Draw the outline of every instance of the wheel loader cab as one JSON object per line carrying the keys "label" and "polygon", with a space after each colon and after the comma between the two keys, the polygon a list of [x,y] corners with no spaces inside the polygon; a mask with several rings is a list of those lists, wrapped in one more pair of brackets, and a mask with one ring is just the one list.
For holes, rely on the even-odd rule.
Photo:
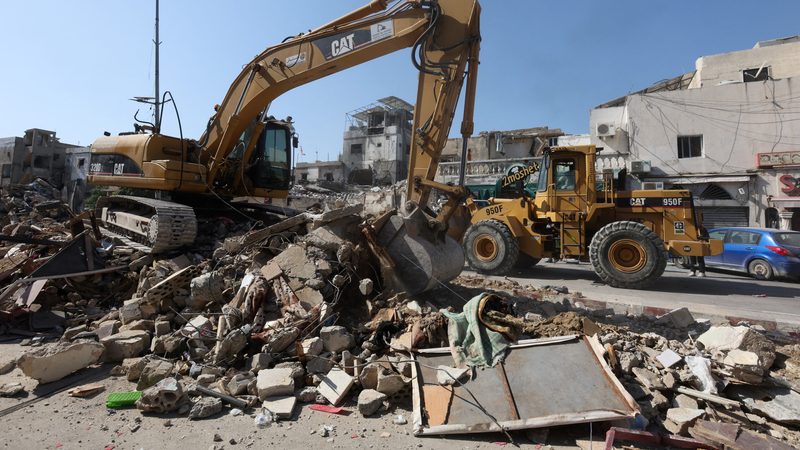
{"label": "wheel loader cab", "polygon": [[540,171],[535,202],[536,210],[543,214],[548,214],[551,220],[560,222],[560,215],[579,212],[586,213],[590,204],[595,201],[594,172],[593,164],[587,164],[587,159],[594,162],[589,147],[575,147],[568,149],[556,148],[548,151],[544,154]]}

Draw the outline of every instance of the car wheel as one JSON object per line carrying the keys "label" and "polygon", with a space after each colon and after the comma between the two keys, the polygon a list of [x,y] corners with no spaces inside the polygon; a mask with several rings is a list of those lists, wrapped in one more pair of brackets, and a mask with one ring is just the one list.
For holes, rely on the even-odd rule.
{"label": "car wheel", "polygon": [[773,277],[773,270],[771,266],[767,261],[760,259],[755,259],[749,263],[748,267],[748,271],[750,275],[757,279],[764,280],[771,280]]}

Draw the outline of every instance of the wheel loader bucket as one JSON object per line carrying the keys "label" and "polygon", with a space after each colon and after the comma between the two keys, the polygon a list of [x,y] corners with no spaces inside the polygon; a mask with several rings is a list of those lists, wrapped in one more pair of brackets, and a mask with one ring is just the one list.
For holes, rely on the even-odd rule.
{"label": "wheel loader bucket", "polygon": [[385,283],[397,291],[404,291],[412,296],[441,286],[459,275],[463,268],[465,260],[461,244],[443,231],[432,230],[428,223],[428,218],[416,207],[411,213],[405,216],[393,214],[383,221],[376,235],[371,233],[376,230],[364,229],[372,250],[381,263],[381,272]]}

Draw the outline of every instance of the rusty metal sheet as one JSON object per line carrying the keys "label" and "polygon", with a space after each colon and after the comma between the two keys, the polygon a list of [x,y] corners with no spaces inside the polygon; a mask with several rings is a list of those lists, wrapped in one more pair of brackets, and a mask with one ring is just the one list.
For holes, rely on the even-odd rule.
{"label": "rusty metal sheet", "polygon": [[[602,346],[590,338],[573,336],[521,341],[511,346],[507,357],[501,367],[476,369],[473,377],[462,386],[455,386],[446,421],[440,425],[427,423],[425,388],[437,384],[436,369],[439,365],[453,366],[454,362],[448,348],[424,350],[415,354],[413,397],[414,406],[413,423],[415,434],[420,435],[473,433],[534,428],[588,422],[616,420],[635,416],[637,405],[613,374],[602,356]],[[440,410],[442,405],[430,405],[431,410]]]}

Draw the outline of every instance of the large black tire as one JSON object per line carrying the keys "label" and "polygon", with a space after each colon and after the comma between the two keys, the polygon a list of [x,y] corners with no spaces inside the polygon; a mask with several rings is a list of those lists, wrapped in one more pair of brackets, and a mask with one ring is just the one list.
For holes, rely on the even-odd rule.
{"label": "large black tire", "polygon": [[641,223],[629,221],[618,221],[607,225],[600,229],[594,236],[590,245],[590,260],[597,275],[608,285],[619,288],[640,289],[647,287],[663,274],[667,263],[663,241],[657,234]]}
{"label": "large black tire", "polygon": [[525,269],[533,267],[541,261],[541,258],[535,258],[528,255],[524,253],[520,252],[516,264],[515,262],[515,267],[519,269]]}
{"label": "large black tire", "polygon": [[519,257],[519,246],[516,239],[506,225],[499,221],[493,220],[484,220],[470,226],[467,230],[463,240],[463,246],[467,262],[472,269],[482,274],[489,274],[493,275],[506,274],[516,264]]}
{"label": "large black tire", "polygon": [[774,272],[770,264],[766,261],[762,259],[753,259],[748,265],[748,273],[755,278],[761,280],[771,280],[774,276]]}

